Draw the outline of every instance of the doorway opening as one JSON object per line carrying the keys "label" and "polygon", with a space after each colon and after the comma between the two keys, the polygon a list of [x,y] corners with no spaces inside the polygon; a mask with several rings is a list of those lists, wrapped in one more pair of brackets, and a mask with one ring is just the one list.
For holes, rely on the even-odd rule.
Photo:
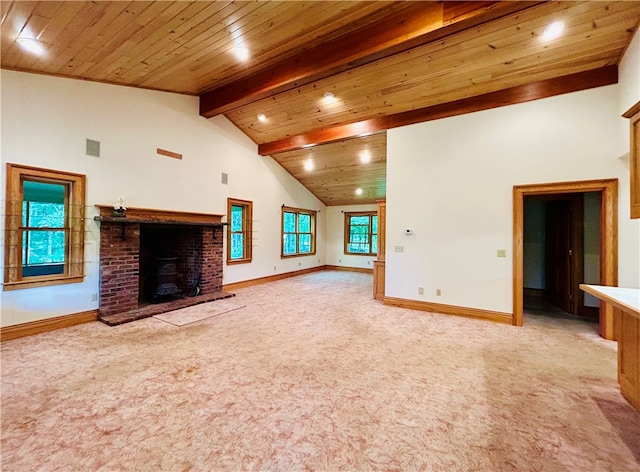
{"label": "doorway opening", "polygon": [[544,320],[570,320],[597,323],[599,318],[599,300],[583,292],[579,287],[580,283],[600,284],[600,222],[601,192],[584,192],[580,193],[533,195],[524,195],[524,220],[523,261],[524,265],[523,284],[523,314],[525,318],[534,317]]}
{"label": "doorway opening", "polygon": [[[540,285],[544,280],[544,295],[551,304],[568,313],[597,316],[599,321],[599,334],[606,339],[614,339],[614,324],[612,308],[596,303],[585,296],[578,286],[585,281],[585,268],[590,281],[594,279],[593,258],[598,258],[599,285],[617,285],[617,179],[514,186],[514,233],[513,248],[514,260],[513,297],[514,309],[513,324],[522,327],[525,284],[525,200],[530,218],[544,218],[544,226],[556,227],[541,243],[539,234],[535,237],[527,236],[529,246],[526,252],[528,259],[544,257],[544,275],[527,264],[527,285]],[[593,213],[594,199],[599,206],[597,235],[599,250],[593,255],[593,240],[587,241],[588,258],[585,258],[585,246],[577,241],[583,236],[578,225],[584,225],[585,201],[589,213]],[[545,246],[544,256],[540,256],[540,248],[534,244]],[[527,221],[527,231],[530,231],[535,222]],[[574,256],[575,249],[582,253]],[[590,258],[589,263],[585,265],[585,260]]]}

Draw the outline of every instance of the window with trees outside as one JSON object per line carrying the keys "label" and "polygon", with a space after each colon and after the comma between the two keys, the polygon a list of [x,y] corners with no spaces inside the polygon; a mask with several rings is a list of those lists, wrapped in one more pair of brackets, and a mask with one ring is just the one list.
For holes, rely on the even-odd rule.
{"label": "window with trees outside", "polygon": [[315,254],[316,211],[292,208],[282,206],[282,240],[281,257],[288,257],[310,255]]}
{"label": "window with trees outside", "polygon": [[373,212],[359,212],[345,213],[344,250],[345,254],[365,255],[370,256],[377,254],[378,232],[378,218],[377,214],[374,210]]}
{"label": "window with trees outside", "polygon": [[12,164],[7,164],[5,275],[4,290],[78,282],[82,281],[84,274],[84,231],[85,175],[29,167]]}
{"label": "window with trees outside", "polygon": [[252,259],[252,202],[250,201],[228,198],[227,213],[228,224],[227,239],[227,264],[244,263],[249,263]]}

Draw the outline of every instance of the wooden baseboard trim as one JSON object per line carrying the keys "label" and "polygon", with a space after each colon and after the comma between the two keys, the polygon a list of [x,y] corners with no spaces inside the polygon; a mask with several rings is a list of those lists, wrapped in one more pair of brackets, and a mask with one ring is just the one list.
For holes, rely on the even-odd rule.
{"label": "wooden baseboard trim", "polygon": [[600,311],[599,307],[596,307],[584,306],[582,310],[582,313],[579,313],[579,315],[587,318],[595,319],[595,320],[599,319]]}
{"label": "wooden baseboard trim", "polygon": [[391,297],[384,297],[384,303],[385,305],[443,314],[459,316],[471,318],[487,320],[500,323],[511,324],[513,318],[511,314],[480,309],[457,306],[434,303]]}
{"label": "wooden baseboard trim", "polygon": [[373,274],[373,269],[365,268],[350,267],[344,266],[326,265],[325,267],[327,271],[328,270],[344,271],[353,272],[364,273]]}
{"label": "wooden baseboard trim", "polygon": [[98,310],[87,311],[71,314],[9,326],[0,328],[0,341],[5,341],[64,328],[93,321],[97,321]]}
{"label": "wooden baseboard trim", "polygon": [[541,298],[544,297],[544,293],[545,291],[544,289],[528,288],[524,287],[526,288],[523,288],[523,295],[526,296],[533,297],[537,297]]}
{"label": "wooden baseboard trim", "polygon": [[223,284],[222,289],[223,291],[227,292],[239,289],[276,281],[309,273],[326,270],[326,266],[321,266],[310,268],[284,273],[247,280],[228,284]]}

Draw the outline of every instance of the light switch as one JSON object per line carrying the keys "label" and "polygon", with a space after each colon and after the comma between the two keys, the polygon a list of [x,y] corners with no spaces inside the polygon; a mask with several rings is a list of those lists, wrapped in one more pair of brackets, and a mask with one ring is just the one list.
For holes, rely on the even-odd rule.
{"label": "light switch", "polygon": [[497,257],[506,257],[506,250],[502,249],[498,249],[497,252]]}
{"label": "light switch", "polygon": [[397,252],[401,253],[404,252],[404,246],[394,246],[394,251]]}

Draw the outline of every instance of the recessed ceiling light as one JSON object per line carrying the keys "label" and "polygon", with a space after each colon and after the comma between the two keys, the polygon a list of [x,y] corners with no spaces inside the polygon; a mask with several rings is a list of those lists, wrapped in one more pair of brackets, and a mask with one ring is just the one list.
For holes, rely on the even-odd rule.
{"label": "recessed ceiling light", "polygon": [[262,114],[258,114],[257,117],[257,119],[261,122],[266,122],[267,120],[267,119],[266,115]]}
{"label": "recessed ceiling light", "polygon": [[244,61],[248,60],[250,56],[249,49],[243,46],[237,46],[233,48],[233,53],[235,54],[236,58],[240,60],[240,61]]}
{"label": "recessed ceiling light", "polygon": [[371,155],[369,151],[367,149],[360,154],[360,160],[363,164],[367,163],[371,161]]}
{"label": "recessed ceiling light", "polygon": [[16,40],[21,47],[25,50],[31,53],[39,55],[43,55],[45,51],[43,45],[38,39],[30,37],[18,37]]}
{"label": "recessed ceiling light", "polygon": [[547,41],[558,38],[564,30],[565,23],[561,21],[555,21],[547,26],[542,34],[542,38]]}
{"label": "recessed ceiling light", "polygon": [[355,193],[357,195],[362,195],[363,191],[362,188],[356,188]]}
{"label": "recessed ceiling light", "polygon": [[305,162],[304,167],[306,171],[312,171],[314,168],[314,164],[312,159],[309,159]]}
{"label": "recessed ceiling light", "polygon": [[336,100],[336,98],[334,94],[330,92],[326,92],[325,94],[324,92],[323,99],[324,103],[329,104],[334,103]]}

